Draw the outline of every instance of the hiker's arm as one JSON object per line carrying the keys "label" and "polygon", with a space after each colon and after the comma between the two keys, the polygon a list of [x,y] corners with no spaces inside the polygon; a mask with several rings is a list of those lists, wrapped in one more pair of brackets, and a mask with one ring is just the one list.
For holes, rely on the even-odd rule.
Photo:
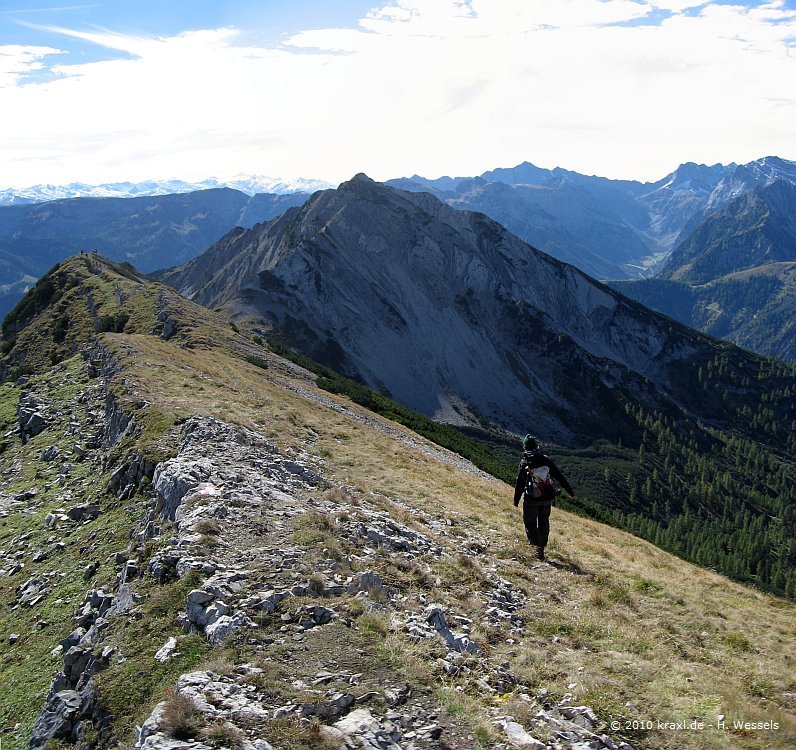
{"label": "hiker's arm", "polygon": [[521,496],[525,486],[525,478],[526,474],[524,466],[521,463],[519,468],[515,485],[514,498],[513,502],[515,507],[518,507]]}

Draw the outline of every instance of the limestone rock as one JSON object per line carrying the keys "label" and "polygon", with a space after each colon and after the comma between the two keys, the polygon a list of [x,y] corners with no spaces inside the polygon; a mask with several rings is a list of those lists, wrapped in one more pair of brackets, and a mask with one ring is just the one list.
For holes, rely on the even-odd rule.
{"label": "limestone rock", "polygon": [[532,737],[519,723],[511,721],[507,721],[504,727],[509,742],[513,747],[524,748],[529,748],[532,750],[545,750],[545,744]]}
{"label": "limestone rock", "polygon": [[66,511],[67,517],[74,521],[81,522],[97,518],[102,513],[99,505],[91,503],[87,503],[74,506]]}
{"label": "limestone rock", "polygon": [[159,662],[164,663],[177,654],[176,648],[177,646],[177,640],[173,637],[169,637],[162,647],[155,653],[154,658]]}
{"label": "limestone rock", "polygon": [[465,635],[455,635],[448,626],[444,615],[441,608],[435,605],[431,605],[427,611],[427,620],[445,641],[449,648],[460,653],[478,653],[480,648]]}
{"label": "limestone rock", "polygon": [[39,434],[49,426],[51,419],[46,412],[47,406],[34,394],[30,393],[23,396],[20,400],[17,411],[19,425],[24,443],[29,439]]}

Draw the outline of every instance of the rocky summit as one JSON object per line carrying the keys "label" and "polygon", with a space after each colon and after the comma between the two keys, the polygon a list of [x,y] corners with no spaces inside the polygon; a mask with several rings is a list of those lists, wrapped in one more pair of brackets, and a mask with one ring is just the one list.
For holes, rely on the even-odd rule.
{"label": "rocky summit", "polygon": [[258,337],[154,282],[97,257],[77,257],[64,262],[18,314],[0,388],[0,682],[0,737],[4,748],[326,750],[622,749],[792,747],[796,734],[792,676],[794,604],[680,560],[627,533],[554,508],[548,561],[539,563],[525,539],[509,486],[403,426],[318,386],[310,372],[278,356]]}

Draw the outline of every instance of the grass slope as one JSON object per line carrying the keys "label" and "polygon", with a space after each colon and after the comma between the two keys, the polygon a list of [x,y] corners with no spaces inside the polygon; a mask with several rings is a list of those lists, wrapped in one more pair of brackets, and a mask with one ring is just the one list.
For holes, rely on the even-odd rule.
{"label": "grass slope", "polygon": [[[580,449],[552,445],[556,455],[561,456],[578,494],[575,498],[560,496],[562,507],[629,530],[684,558],[717,569],[737,579],[792,598],[796,597],[796,516],[794,512],[793,459],[771,448],[772,443],[796,448],[796,435],[783,429],[796,415],[796,391],[788,366],[773,363],[757,376],[772,385],[762,408],[755,412],[747,408],[739,415],[751,424],[747,433],[696,422],[687,423],[626,403],[625,415],[640,437],[632,448],[602,440]],[[518,437],[477,428],[457,428],[434,421],[273,341],[271,349],[316,373],[318,386],[333,393],[345,394],[355,402],[396,421],[467,458],[488,473],[512,484],[516,475]],[[744,372],[734,372],[720,353],[696,374],[694,388],[706,400],[719,400],[718,385],[712,374],[720,371],[722,380],[747,388],[752,379]]]}
{"label": "grass slope", "polygon": [[[552,513],[551,565],[538,565],[531,556],[507,485],[466,472],[412,446],[425,441],[401,425],[378,418],[342,396],[317,389],[314,376],[240,335],[211,313],[174,298],[159,311],[180,309],[182,325],[169,341],[146,332],[157,329],[157,293],[105,267],[91,296],[105,301],[99,315],[110,315],[120,298],[136,292],[154,303],[132,332],[99,334],[119,367],[110,389],[143,429],[114,448],[115,456],[141,450],[157,460],[174,452],[175,426],[190,415],[210,415],[262,433],[285,451],[308,451],[333,487],[325,491],[339,503],[338,517],[359,505],[381,509],[402,522],[418,524],[424,513],[448,521],[446,534],[422,529],[451,554],[406,567],[384,554],[379,573],[410,599],[425,595],[459,610],[475,621],[473,635],[495,661],[506,662],[526,685],[593,706],[614,737],[623,736],[639,748],[790,748],[796,740],[796,714],[793,708],[796,606],[680,560],[627,533],[556,508]],[[65,418],[24,446],[11,435],[0,458],[4,497],[33,488],[40,490],[31,508],[6,505],[0,528],[0,550],[20,549],[25,569],[0,576],[2,602],[13,604],[18,587],[32,576],[57,573],[58,587],[34,608],[2,608],[0,623],[0,732],[4,747],[25,748],[33,721],[59,662],[49,653],[72,628],[70,616],[89,587],[113,586],[112,555],[128,546],[130,529],[148,502],[141,494],[122,504],[104,491],[110,466],[74,463],[73,476],[62,485],[57,467],[41,459],[42,450],[56,442],[70,448],[69,415],[88,383],[84,359],[64,353],[55,364],[38,365],[28,384],[60,406]],[[221,672],[244,662],[263,664],[274,690],[292,698],[291,682],[308,664],[325,663],[333,646],[337,661],[377,682],[382,674],[396,674],[426,692],[443,717],[460,727],[463,745],[489,747],[500,741],[489,721],[490,709],[506,710],[530,728],[534,723],[515,694],[488,694],[465,675],[442,677],[433,645],[413,644],[382,613],[349,609],[357,626],[308,640],[300,661],[275,651],[256,651],[242,637],[213,652],[200,639],[181,641],[179,660],[157,669],[151,657],[170,632],[191,581],[159,587],[145,575],[135,586],[145,598],[140,621],[114,621],[114,639],[127,661],[115,661],[100,677],[101,700],[112,713],[122,747],[132,747],[133,729],[173,685],[176,674],[206,664]],[[486,625],[476,593],[488,586],[486,565],[494,565],[522,596],[523,635],[512,638]],[[75,501],[97,499],[105,512],[96,521],[72,529],[59,550],[43,518],[61,503],[65,487]],[[311,563],[319,542],[336,544],[334,519],[324,524],[309,518],[295,529]],[[319,748],[318,739],[285,722],[270,727],[272,741],[284,748]],[[44,338],[53,317],[49,311],[18,335],[17,346]],[[0,416],[9,428],[20,389],[7,382],[0,393]],[[83,580],[84,565],[95,558],[101,566],[90,582]],[[711,725],[699,730],[678,729],[675,724],[695,720]],[[456,553],[477,543],[480,562]],[[46,560],[33,562],[35,550],[51,550]],[[778,729],[752,728],[767,721],[777,723]],[[6,635],[13,631],[22,637],[12,645]],[[714,727],[719,716],[725,716],[725,729]]]}

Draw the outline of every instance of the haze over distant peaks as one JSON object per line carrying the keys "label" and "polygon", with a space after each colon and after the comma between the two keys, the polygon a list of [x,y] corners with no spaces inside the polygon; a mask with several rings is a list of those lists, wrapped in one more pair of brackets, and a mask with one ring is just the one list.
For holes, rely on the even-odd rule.
{"label": "haze over distant peaks", "polygon": [[796,183],[796,162],[769,155],[745,165],[706,165],[686,163],[656,182],[611,179],[585,175],[558,167],[551,170],[538,167],[527,161],[511,168],[497,168],[476,177],[443,177],[431,180],[418,176],[390,180],[386,184],[406,190],[430,192],[455,208],[481,211],[499,222],[522,239],[561,260],[575,265],[598,279],[638,279],[651,275],[656,263],[674,249],[709,212],[725,205],[741,194],[779,179]]}
{"label": "haze over distant peaks", "polygon": [[329,182],[308,178],[300,178],[292,180],[262,176],[242,174],[227,180],[212,178],[194,182],[179,180],[153,180],[138,182],[128,181],[95,185],[78,182],[62,185],[42,184],[20,189],[12,189],[0,190],[0,206],[43,202],[78,197],[107,197],[124,198],[176,194],[223,187],[230,187],[251,196],[259,193],[286,194],[300,192],[311,192],[332,187]]}
{"label": "haze over distant peaks", "polygon": [[[683,163],[656,183],[584,175],[564,168],[544,169],[526,161],[514,167],[493,169],[478,176],[429,179],[416,175],[386,182],[389,186],[417,193],[430,193],[454,209],[484,213],[524,241],[600,280],[648,280],[668,274],[673,262],[685,252],[695,258],[703,255],[703,241],[735,232],[737,200],[775,183],[796,187],[796,163],[773,155],[741,165]],[[99,185],[40,186],[24,191],[0,193],[0,200],[26,203],[57,198],[33,205],[0,205],[0,253],[7,261],[0,275],[0,313],[7,312],[48,264],[79,250],[97,250],[111,258],[131,262],[144,272],[185,262],[200,253],[234,226],[250,227],[305,201],[311,192],[330,187],[321,181],[304,179],[287,181],[241,174],[225,183],[213,178],[197,183],[169,181]],[[765,256],[766,273],[732,279],[733,288],[744,282],[744,292],[719,302],[707,288],[699,292],[699,305],[710,312],[694,316],[692,303],[672,309],[673,298],[653,284],[622,287],[622,291],[688,324],[772,356],[794,357],[789,333],[777,345],[760,322],[787,318],[791,297],[790,270],[771,266],[771,260],[793,263],[787,213],[773,207],[765,222],[750,223],[725,255],[726,242],[713,243],[713,251],[694,263],[702,266],[701,285],[716,280],[711,274],[721,268],[724,275],[749,269]],[[740,336],[737,304],[740,300],[755,334]],[[775,317],[760,314],[773,301]],[[744,255],[750,248],[756,262],[744,262]],[[703,321],[723,321],[719,329]],[[67,201],[62,199],[74,195],[90,196]],[[109,196],[124,197],[113,206]],[[671,276],[687,284],[695,279]],[[691,300],[691,289],[679,289]],[[371,180],[360,175],[351,182]]]}

